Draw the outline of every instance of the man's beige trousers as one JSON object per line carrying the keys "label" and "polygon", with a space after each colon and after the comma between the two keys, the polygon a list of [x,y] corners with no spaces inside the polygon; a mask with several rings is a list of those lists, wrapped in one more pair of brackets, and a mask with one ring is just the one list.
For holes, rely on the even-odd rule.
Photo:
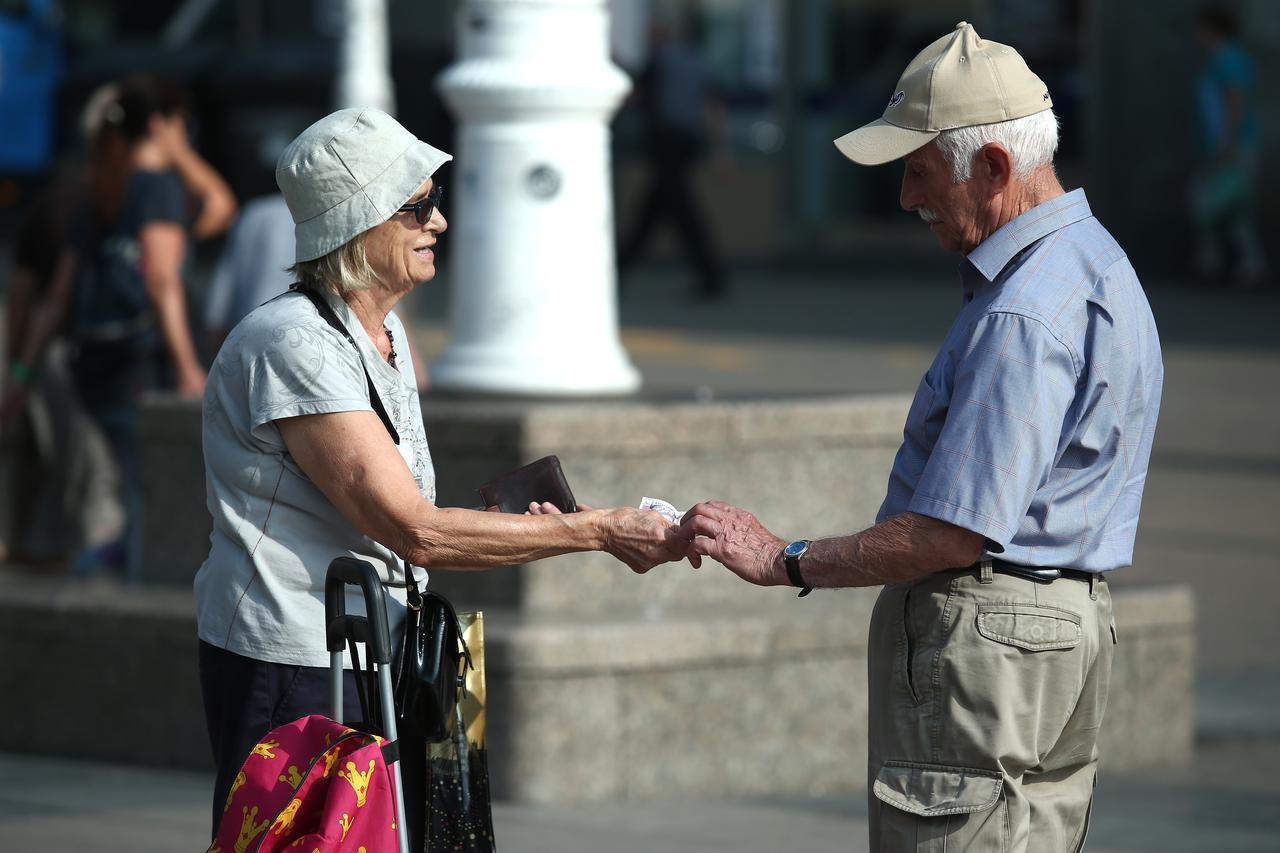
{"label": "man's beige trousers", "polygon": [[869,648],[869,818],[872,851],[1023,852],[1077,851],[1083,847],[1095,783],[1098,732],[1105,709],[1115,636],[1110,594],[1105,583],[1062,578],[1050,584],[973,570],[943,572],[912,583],[886,587],[878,599],[871,622]]}

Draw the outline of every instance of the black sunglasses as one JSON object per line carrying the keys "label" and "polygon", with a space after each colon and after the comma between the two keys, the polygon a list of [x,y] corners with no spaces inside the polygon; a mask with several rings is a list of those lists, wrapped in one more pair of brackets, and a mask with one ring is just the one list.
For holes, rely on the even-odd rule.
{"label": "black sunglasses", "polygon": [[400,207],[397,212],[405,212],[412,211],[418,224],[422,225],[429,222],[435,210],[439,209],[443,191],[443,185],[436,185],[432,191],[425,197],[414,203]]}

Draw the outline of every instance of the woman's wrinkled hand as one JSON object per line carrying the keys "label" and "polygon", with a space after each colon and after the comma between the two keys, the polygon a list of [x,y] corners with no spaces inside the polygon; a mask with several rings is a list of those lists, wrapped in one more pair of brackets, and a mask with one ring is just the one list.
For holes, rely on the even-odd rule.
{"label": "woman's wrinkled hand", "polygon": [[656,511],[627,508],[609,509],[605,550],[637,573],[642,574],[659,564],[688,558],[695,567],[700,566],[701,557],[692,548],[691,538],[686,538],[680,527],[670,522]]}

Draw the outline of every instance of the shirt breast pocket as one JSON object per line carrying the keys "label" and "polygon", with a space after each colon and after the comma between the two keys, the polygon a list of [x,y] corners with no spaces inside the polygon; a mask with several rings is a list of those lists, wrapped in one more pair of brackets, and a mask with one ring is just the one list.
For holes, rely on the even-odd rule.
{"label": "shirt breast pocket", "polygon": [[925,450],[931,449],[936,442],[945,419],[948,405],[947,395],[943,392],[941,378],[934,376],[934,368],[930,368],[922,377],[908,413],[904,430],[907,440],[918,448]]}

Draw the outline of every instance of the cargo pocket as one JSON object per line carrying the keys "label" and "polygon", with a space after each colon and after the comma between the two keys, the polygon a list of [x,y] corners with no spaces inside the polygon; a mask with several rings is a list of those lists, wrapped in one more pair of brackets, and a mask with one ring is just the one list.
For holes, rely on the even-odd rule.
{"label": "cargo pocket", "polygon": [[1074,648],[1082,641],[1081,616],[1071,611],[1044,605],[1026,604],[987,604],[978,606],[977,629],[982,636],[994,641],[1032,651]]}
{"label": "cargo pocket", "polygon": [[873,849],[889,851],[942,851],[960,849],[977,853],[1002,853],[1008,849],[1009,833],[1007,807],[1003,795],[1003,777],[998,771],[943,765],[890,761],[882,766],[873,785],[873,794],[882,803]]}

